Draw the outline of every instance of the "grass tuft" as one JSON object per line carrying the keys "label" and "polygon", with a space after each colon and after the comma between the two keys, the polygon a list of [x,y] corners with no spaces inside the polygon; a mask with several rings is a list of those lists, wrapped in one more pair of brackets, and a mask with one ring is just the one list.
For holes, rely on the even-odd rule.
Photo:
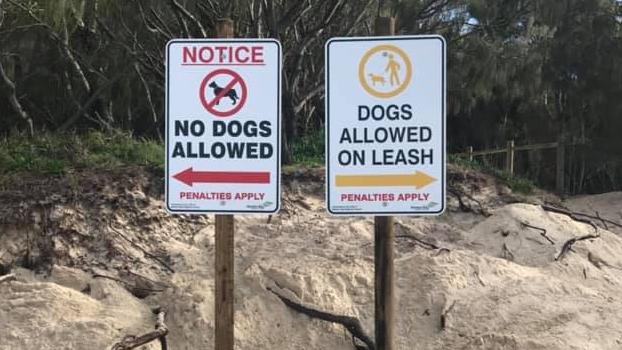
{"label": "grass tuft", "polygon": [[537,187],[534,182],[526,178],[516,175],[510,175],[507,171],[499,169],[487,163],[478,161],[477,159],[470,161],[464,157],[452,154],[450,154],[448,158],[449,163],[455,164],[461,167],[488,174],[497,177],[507,184],[513,192],[519,193],[527,195],[532,194]]}
{"label": "grass tuft", "polygon": [[[157,171],[164,171],[164,145],[157,141],[136,138],[127,133],[121,132],[106,133],[92,132],[84,134],[41,134],[33,138],[28,138],[23,135],[13,135],[0,139],[0,175],[27,173],[35,175],[64,175],[71,169],[107,169],[121,166],[136,165],[149,167]],[[292,145],[294,163],[291,167],[306,166],[316,166],[324,164],[325,139],[323,130],[319,130],[302,137]],[[487,173],[502,179],[515,192],[531,195],[536,187],[532,181],[518,176],[513,176],[490,165],[476,161],[471,162],[461,156],[449,155],[449,162],[470,169]]]}
{"label": "grass tuft", "polygon": [[119,132],[108,134],[97,132],[93,132],[82,135],[70,134],[57,135],[42,134],[30,139],[22,135],[13,135],[0,139],[0,174],[28,173],[46,175],[63,175],[70,169],[82,169],[86,168],[99,169],[130,165],[140,165],[160,169],[164,168],[164,150],[162,144],[151,140],[133,138],[130,134]]}

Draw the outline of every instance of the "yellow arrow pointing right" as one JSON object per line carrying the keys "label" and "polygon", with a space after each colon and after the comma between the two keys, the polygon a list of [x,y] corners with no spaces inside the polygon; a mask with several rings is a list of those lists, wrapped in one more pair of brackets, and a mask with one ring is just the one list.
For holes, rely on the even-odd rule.
{"label": "yellow arrow pointing right", "polygon": [[385,175],[336,175],[336,187],[381,187],[385,186],[390,187],[413,187],[419,189],[427,186],[438,180],[437,179],[421,171],[418,171],[413,174]]}

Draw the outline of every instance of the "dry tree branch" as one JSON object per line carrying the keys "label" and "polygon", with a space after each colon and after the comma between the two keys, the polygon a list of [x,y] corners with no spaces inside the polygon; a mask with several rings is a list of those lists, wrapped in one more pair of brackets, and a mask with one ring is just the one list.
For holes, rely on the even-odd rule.
{"label": "dry tree branch", "polygon": [[142,21],[149,32],[159,34],[168,40],[174,36],[170,30],[157,14],[153,8],[149,8],[155,20],[150,19],[145,12],[143,7],[139,0],[138,5],[139,13],[140,13]]}
{"label": "dry tree branch", "polygon": [[323,93],[325,88],[323,82],[319,83],[318,83],[316,87],[312,88],[299,102],[294,108],[295,113],[299,113],[308,102],[317,95]]}
{"label": "dry tree branch", "polygon": [[150,109],[150,111],[154,125],[157,128],[158,117],[156,112],[148,82],[143,75],[141,71],[138,63],[134,63],[134,69],[138,76],[142,84],[145,91],[145,96]]}
{"label": "dry tree branch", "polygon": [[364,343],[368,350],[375,350],[375,343],[365,332],[359,320],[356,318],[348,316],[338,315],[318,310],[305,306],[286,297],[268,287],[267,289],[274,294],[287,306],[295,310],[312,318],[316,318],[324,321],[341,324],[348,330],[353,337],[358,339]]}
{"label": "dry tree branch", "polygon": [[156,320],[155,331],[150,332],[138,337],[129,335],[119,342],[113,345],[112,350],[127,350],[134,349],[156,340],[160,341],[162,350],[168,350],[168,346],[166,336],[169,332],[167,327],[164,321],[166,313],[162,308],[156,308],[153,312],[157,314]]}
{"label": "dry tree branch", "polygon": [[162,16],[156,12],[153,8],[150,8],[150,12],[152,15],[156,22],[151,21],[154,24],[158,23],[162,29],[161,29],[166,36],[169,39],[174,37],[173,33],[171,29],[162,18]]}
{"label": "dry tree branch", "polygon": [[[286,11],[278,21],[277,26],[280,28],[290,28],[296,25],[297,22],[302,19],[305,13],[310,10],[313,6],[312,2],[304,1],[298,1],[291,5]],[[303,8],[304,4],[307,6]]]}
{"label": "dry tree branch", "polygon": [[97,101],[101,94],[103,94],[110,87],[119,80],[125,76],[125,72],[121,72],[111,79],[101,85],[78,110],[57,129],[57,131],[61,132],[65,131],[75,124],[79,120],[80,116],[84,115],[89,108]]}
{"label": "dry tree branch", "polygon": [[[207,32],[203,26],[197,18],[178,2],[175,0],[170,0],[171,3],[175,11],[177,11],[187,18],[193,23],[196,25],[199,30],[203,38],[207,38],[208,36]],[[188,35],[189,33],[187,27],[186,26],[186,30],[188,31]]]}
{"label": "dry tree branch", "polygon": [[371,5],[375,0],[369,0],[364,6],[356,17],[355,21],[353,23],[348,30],[344,36],[351,36],[360,23],[364,18],[365,15],[370,8],[371,10]]}
{"label": "dry tree branch", "polygon": [[174,5],[171,5],[173,10],[174,11],[172,11],[178,23],[181,30],[181,36],[185,38],[191,38],[191,36],[189,28],[184,16],[178,11],[175,9]]}
{"label": "dry tree branch", "polygon": [[91,88],[90,84],[87,79],[81,66],[71,51],[68,40],[67,26],[65,24],[63,28],[63,34],[62,36],[55,32],[53,28],[38,16],[32,10],[22,3],[17,2],[14,0],[7,0],[8,2],[24,11],[30,18],[43,27],[47,29],[49,34],[55,42],[56,41],[59,45],[61,50],[69,62],[76,72],[85,88],[85,91],[90,92]]}

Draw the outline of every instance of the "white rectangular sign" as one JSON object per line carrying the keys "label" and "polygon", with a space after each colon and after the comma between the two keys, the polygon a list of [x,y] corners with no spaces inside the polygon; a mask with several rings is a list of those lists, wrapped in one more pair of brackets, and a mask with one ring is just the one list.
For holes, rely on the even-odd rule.
{"label": "white rectangular sign", "polygon": [[446,154],[445,148],[446,46],[444,39],[439,36],[394,36],[396,37],[333,38],[326,45],[326,154],[327,208],[331,214],[352,215],[376,214],[381,215],[439,215],[445,210]]}
{"label": "white rectangular sign", "polygon": [[280,208],[280,125],[281,47],[278,41],[267,39],[241,40],[237,39],[195,40],[173,40],[166,46],[166,206],[170,213],[276,213]]}

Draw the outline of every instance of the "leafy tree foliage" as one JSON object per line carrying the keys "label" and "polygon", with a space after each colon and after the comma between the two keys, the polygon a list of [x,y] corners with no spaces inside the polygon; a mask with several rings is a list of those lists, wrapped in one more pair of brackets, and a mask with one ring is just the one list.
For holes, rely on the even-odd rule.
{"label": "leafy tree foliage", "polygon": [[[460,151],[470,144],[477,149],[499,146],[512,139],[521,144],[559,140],[569,143],[567,180],[571,192],[599,191],[620,188],[622,177],[622,141],[618,134],[622,129],[622,23],[622,2],[615,0],[199,0],[0,0],[0,112],[3,118],[0,133],[18,131],[28,133],[123,129],[142,136],[161,138],[163,126],[164,45],[170,39],[180,37],[212,37],[218,17],[232,17],[236,24],[236,34],[241,37],[276,37],[284,46],[284,160],[290,161],[296,140],[319,140],[324,118],[323,45],[328,38],[336,36],[371,35],[375,16],[380,15],[397,16],[397,34],[441,33],[448,42],[449,67],[448,86],[449,137],[451,150]],[[531,152],[518,159],[523,171],[546,183],[554,179],[553,154]]]}

